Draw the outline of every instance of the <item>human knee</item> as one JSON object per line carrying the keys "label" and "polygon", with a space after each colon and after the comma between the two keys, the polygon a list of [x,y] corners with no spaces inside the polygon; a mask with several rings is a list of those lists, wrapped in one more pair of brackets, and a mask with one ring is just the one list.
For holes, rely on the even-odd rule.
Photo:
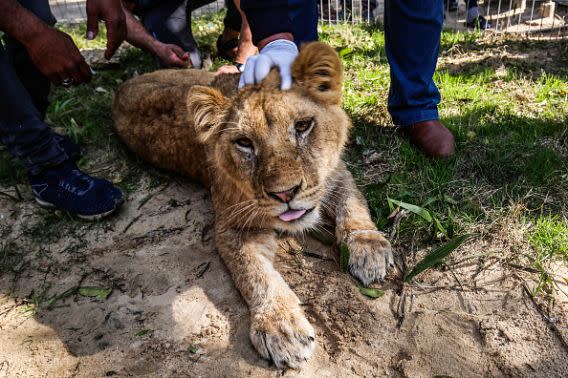
{"label": "human knee", "polygon": [[186,31],[187,27],[187,20],[185,16],[183,17],[175,16],[173,15],[166,19],[165,24],[166,27],[172,34],[177,35]]}

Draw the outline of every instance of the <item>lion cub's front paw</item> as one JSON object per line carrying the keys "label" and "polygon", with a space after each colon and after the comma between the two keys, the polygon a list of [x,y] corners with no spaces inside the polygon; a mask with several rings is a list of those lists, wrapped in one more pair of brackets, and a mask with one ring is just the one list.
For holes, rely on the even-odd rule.
{"label": "lion cub's front paw", "polygon": [[392,251],[389,241],[385,239],[383,235],[377,231],[373,230],[356,230],[351,232],[347,240],[350,255],[349,260],[349,269],[351,274],[362,282],[366,286],[375,281],[382,281],[385,277],[388,269],[394,266]]}
{"label": "lion cub's front paw", "polygon": [[251,340],[256,349],[265,359],[272,360],[278,368],[282,369],[289,368],[299,369],[312,355],[315,345],[315,334],[311,325],[304,316],[299,306],[297,309],[289,310],[280,308],[257,312],[252,317],[252,321],[250,334]]}

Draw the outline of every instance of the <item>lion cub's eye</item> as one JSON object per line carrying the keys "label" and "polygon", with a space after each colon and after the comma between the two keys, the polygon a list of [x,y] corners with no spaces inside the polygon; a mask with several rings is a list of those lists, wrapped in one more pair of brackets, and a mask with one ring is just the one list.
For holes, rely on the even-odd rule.
{"label": "lion cub's eye", "polygon": [[252,141],[248,138],[240,138],[234,141],[238,149],[249,152],[250,151],[253,149],[253,145]]}
{"label": "lion cub's eye", "polygon": [[305,134],[311,130],[315,123],[315,120],[312,118],[304,118],[306,119],[299,120],[295,122],[294,126],[296,131],[300,134]]}

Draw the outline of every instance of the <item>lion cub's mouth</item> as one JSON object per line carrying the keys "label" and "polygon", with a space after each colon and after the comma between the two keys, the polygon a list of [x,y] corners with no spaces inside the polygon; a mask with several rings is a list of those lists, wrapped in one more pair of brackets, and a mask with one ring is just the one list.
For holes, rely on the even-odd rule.
{"label": "lion cub's mouth", "polygon": [[291,222],[297,220],[301,218],[305,215],[313,210],[315,208],[310,208],[312,209],[301,209],[293,210],[295,209],[290,209],[284,212],[279,215],[278,216],[279,219],[285,222]]}

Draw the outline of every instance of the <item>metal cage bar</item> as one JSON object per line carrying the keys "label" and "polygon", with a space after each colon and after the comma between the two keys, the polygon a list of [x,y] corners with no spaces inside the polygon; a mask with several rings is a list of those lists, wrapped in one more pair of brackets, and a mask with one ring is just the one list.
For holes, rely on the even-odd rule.
{"label": "metal cage bar", "polygon": [[[530,35],[550,36],[551,37],[568,37],[568,0],[478,0],[480,13],[490,22],[492,28],[481,32],[504,33],[520,33]],[[344,23],[370,23],[383,21],[384,0],[317,0],[320,22],[329,24]],[[444,0],[445,18],[445,29],[464,32],[474,30],[466,26],[468,10],[468,2],[473,0]],[[86,20],[85,5],[85,0],[49,0],[53,13],[60,22],[69,23],[80,22]],[[194,17],[220,11],[224,6],[224,0],[213,0],[209,3],[193,12]]]}

